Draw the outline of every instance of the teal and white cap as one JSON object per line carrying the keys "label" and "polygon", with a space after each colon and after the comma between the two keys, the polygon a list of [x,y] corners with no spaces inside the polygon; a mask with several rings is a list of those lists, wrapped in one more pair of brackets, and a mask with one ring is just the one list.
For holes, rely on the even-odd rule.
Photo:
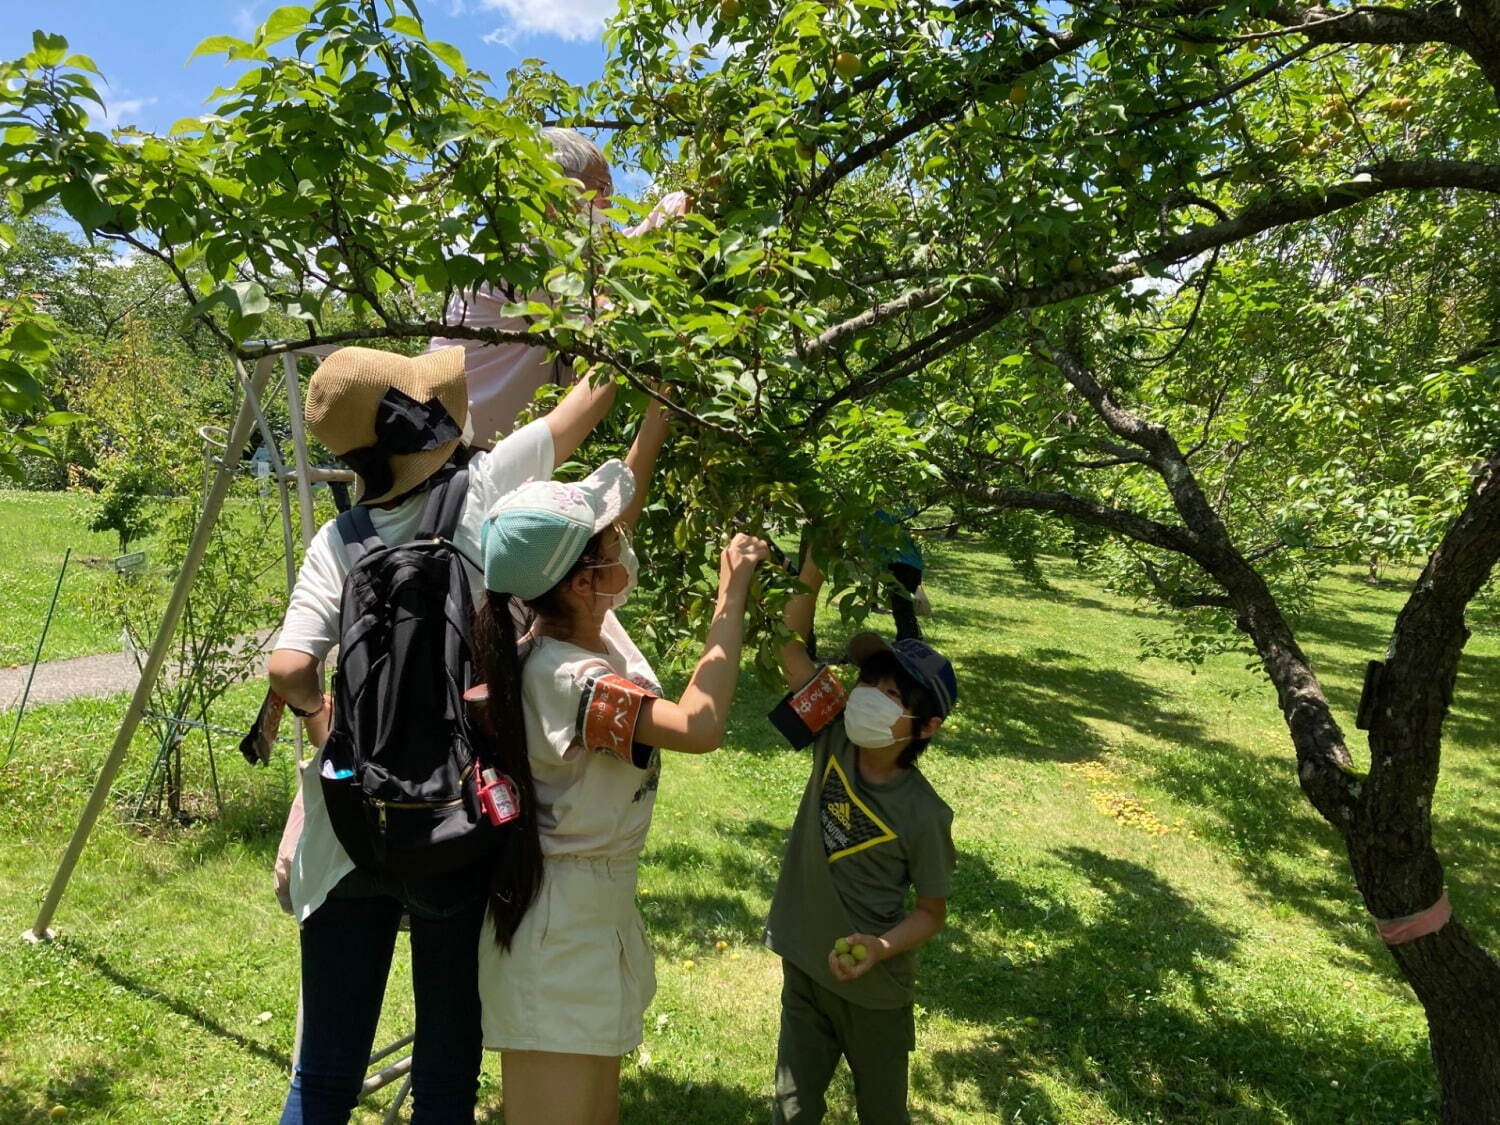
{"label": "teal and white cap", "polygon": [[615,522],[634,496],[635,480],[629,468],[618,459],[610,459],[581,482],[531,481],[497,499],[481,526],[481,548],[486,589],[509,594],[525,599],[535,598],[555,586],[575,564],[592,536]]}

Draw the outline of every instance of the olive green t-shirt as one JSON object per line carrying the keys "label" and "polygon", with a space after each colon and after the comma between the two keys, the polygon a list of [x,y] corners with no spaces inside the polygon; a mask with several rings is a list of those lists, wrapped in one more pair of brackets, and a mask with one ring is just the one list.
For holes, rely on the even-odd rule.
{"label": "olive green t-shirt", "polygon": [[823,985],[854,1003],[869,1008],[895,1008],[913,1002],[915,955],[910,951],[883,962],[854,982],[839,982],[828,969],[827,957],[836,939],[855,931],[879,936],[903,920],[909,887],[920,897],[948,898],[955,858],[951,835],[952,812],[915,765],[888,782],[873,785],[858,774],[858,749],[847,738],[842,720],[843,689],[825,668],[810,685],[788,696],[772,718],[795,745],[812,745],[812,769],[790,836],[766,926],[765,944]]}

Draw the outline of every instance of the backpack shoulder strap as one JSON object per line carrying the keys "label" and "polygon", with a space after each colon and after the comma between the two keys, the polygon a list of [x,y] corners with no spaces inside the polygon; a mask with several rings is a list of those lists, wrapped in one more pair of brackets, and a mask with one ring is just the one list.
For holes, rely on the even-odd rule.
{"label": "backpack shoulder strap", "polygon": [[367,554],[382,547],[383,543],[371,520],[368,508],[362,505],[355,505],[337,516],[336,525],[347,555],[348,565],[351,569]]}
{"label": "backpack shoulder strap", "polygon": [[451,541],[457,528],[467,497],[468,465],[460,465],[451,473],[433,485],[428,494],[418,532],[418,539],[428,539],[439,537]]}

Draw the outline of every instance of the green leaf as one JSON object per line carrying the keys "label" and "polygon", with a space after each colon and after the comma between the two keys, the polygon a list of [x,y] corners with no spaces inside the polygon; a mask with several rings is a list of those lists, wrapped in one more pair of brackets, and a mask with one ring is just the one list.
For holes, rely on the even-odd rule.
{"label": "green leaf", "polygon": [[428,42],[428,47],[431,52],[457,74],[461,76],[467,74],[468,68],[461,51],[457,47],[445,42],[434,40]]}
{"label": "green leaf", "polygon": [[69,179],[63,186],[59,194],[60,201],[71,216],[88,232],[97,230],[110,220],[113,214],[113,208],[97,194],[91,184],[80,178]]}
{"label": "green leaf", "polygon": [[33,49],[38,65],[45,67],[54,67],[62,63],[67,54],[67,41],[65,37],[36,30],[33,34]]}
{"label": "green leaf", "polygon": [[35,424],[44,427],[53,428],[72,424],[84,420],[86,416],[80,413],[65,411],[54,411],[39,419]]}
{"label": "green leaf", "polygon": [[283,40],[304,29],[312,16],[307,8],[299,6],[284,6],[273,11],[259,30],[257,37],[262,44],[268,46]]}
{"label": "green leaf", "polygon": [[75,53],[64,60],[63,65],[70,68],[86,71],[102,78],[103,74],[91,57],[79,53]]}
{"label": "green leaf", "polygon": [[425,40],[425,32],[419,19],[406,15],[396,15],[387,20],[383,25],[385,28],[403,35],[420,40]]}
{"label": "green leaf", "polygon": [[241,316],[259,316],[270,310],[270,301],[261,283],[256,281],[236,283],[230,288],[235,296],[235,302]]}
{"label": "green leaf", "polygon": [[205,39],[196,46],[189,56],[189,60],[202,55],[221,54],[231,54],[242,48],[249,48],[250,44],[236,37],[225,35],[217,35]]}
{"label": "green leaf", "polygon": [[23,319],[13,325],[6,341],[12,349],[26,355],[39,356],[47,355],[52,350],[54,333],[33,319]]}

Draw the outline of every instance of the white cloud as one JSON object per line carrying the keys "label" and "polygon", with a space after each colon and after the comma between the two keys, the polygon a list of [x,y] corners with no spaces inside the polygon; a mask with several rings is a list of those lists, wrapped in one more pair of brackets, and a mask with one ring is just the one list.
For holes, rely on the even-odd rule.
{"label": "white cloud", "polygon": [[136,117],[144,107],[156,104],[158,99],[154,97],[123,99],[107,102],[102,117],[102,124],[105,129],[112,129],[133,123],[130,119]]}
{"label": "white cloud", "polygon": [[233,14],[233,26],[235,35],[242,39],[248,39],[252,36],[260,21],[257,15],[258,4],[250,3],[238,7]]}
{"label": "white cloud", "polygon": [[617,12],[618,0],[511,0],[480,0],[484,9],[500,13],[505,22],[483,38],[486,43],[508,45],[516,39],[528,35],[548,35],[568,41],[596,40],[602,31],[605,21]]}

